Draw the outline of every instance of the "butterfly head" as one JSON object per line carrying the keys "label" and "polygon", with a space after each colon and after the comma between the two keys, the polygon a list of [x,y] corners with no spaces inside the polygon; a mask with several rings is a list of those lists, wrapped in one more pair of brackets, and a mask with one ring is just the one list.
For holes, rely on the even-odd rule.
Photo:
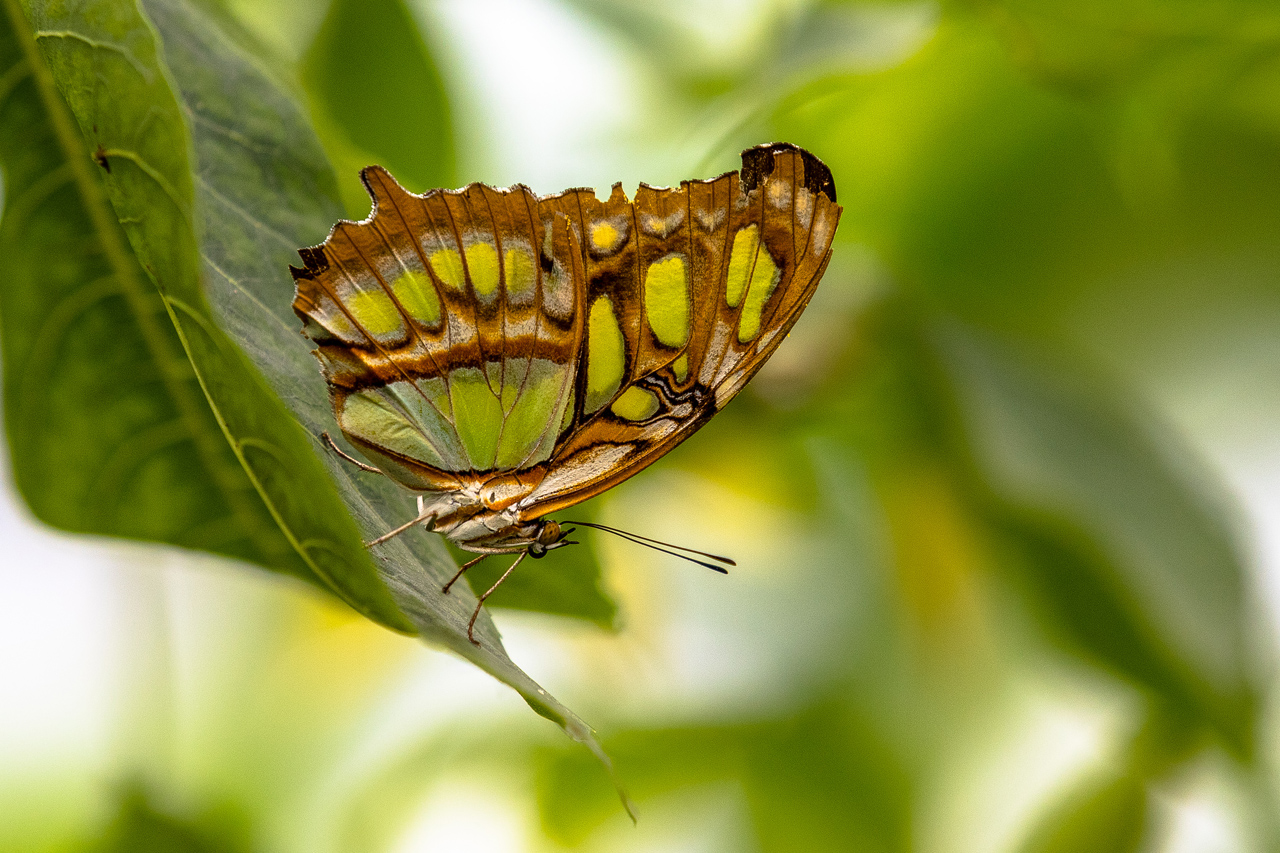
{"label": "butterfly head", "polygon": [[564,528],[557,522],[548,518],[534,522],[537,526],[533,541],[528,548],[529,555],[534,558],[539,558],[543,556],[549,551],[575,543],[565,539],[573,528]]}

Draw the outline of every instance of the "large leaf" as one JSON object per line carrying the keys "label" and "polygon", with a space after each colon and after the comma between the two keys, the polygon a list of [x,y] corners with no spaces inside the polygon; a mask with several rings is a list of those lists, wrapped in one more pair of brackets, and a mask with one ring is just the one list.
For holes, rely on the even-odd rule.
{"label": "large leaf", "polygon": [[[238,53],[229,41],[203,35],[215,32],[210,22],[202,22],[198,37],[186,23],[193,13],[177,14],[178,6],[160,2],[147,6],[166,41],[167,58],[191,115],[198,170],[197,200],[203,206],[205,278],[215,313],[234,340],[245,349],[313,437],[334,427],[326,392],[308,342],[297,331],[299,324],[291,309],[292,284],[286,268],[297,259],[296,247],[318,242],[340,215],[326,159],[296,106],[263,76],[246,65],[228,67]],[[357,472],[327,453],[332,472],[344,482],[361,484],[346,495],[354,506],[372,505],[375,515],[368,517],[368,538],[400,524],[415,511],[411,496],[388,480]],[[582,583],[573,596],[558,605],[543,598],[544,607],[530,607],[533,591],[516,587],[504,601],[511,605],[584,616],[607,624],[615,609],[599,590],[594,566],[573,576]],[[430,564],[441,581],[455,570],[441,537],[417,533],[413,550]],[[435,607],[456,612],[458,595],[441,596],[433,583],[429,592]],[[407,578],[422,574],[420,569],[396,564],[395,557],[383,567]],[[548,560],[528,575],[542,577],[555,572],[559,560]]]}
{"label": "large leaf", "polygon": [[29,36],[16,38],[13,23],[26,29],[16,7],[8,4],[0,21],[0,157],[4,170],[6,201],[0,234],[5,285],[0,288],[0,341],[3,345],[6,430],[16,486],[39,519],[66,530],[158,541],[217,552],[321,583],[268,512],[208,406],[159,295],[136,260],[105,196],[92,159],[61,102]]}
{"label": "large leaf", "polygon": [[[185,439],[201,450],[200,465],[149,483],[152,503],[180,505],[191,500],[183,480],[208,477],[224,485],[222,501],[252,507],[243,514],[245,529],[266,528],[267,565],[288,567],[322,580],[356,609],[398,630],[412,631],[359,545],[358,536],[294,421],[214,325],[200,292],[185,128],[158,62],[153,40],[140,18],[117,14],[105,6],[74,12],[32,6],[33,35],[13,3],[6,6],[38,98],[38,121],[56,144],[47,151],[74,189],[49,216],[72,204],[71,217],[87,224],[87,241],[68,259],[89,258],[100,252],[108,267],[64,270],[63,302],[45,303],[39,277],[30,279],[29,313],[5,321],[33,323],[52,309],[105,326],[93,336],[96,348],[74,350],[87,365],[116,362],[129,384],[160,374],[168,411],[154,404],[160,424],[144,422],[151,412],[132,399],[110,411],[114,424],[94,402],[91,386],[62,400],[60,406],[82,408],[75,421],[108,430],[108,441],[96,440],[94,474],[103,484],[70,492],[71,500],[94,500],[90,513],[115,504],[113,495],[96,493],[151,459],[152,448]],[[104,270],[122,290],[123,323],[118,339],[107,315],[95,314],[92,287],[102,288]],[[191,544],[191,519],[198,509],[171,518],[151,534],[170,533],[177,544]],[[34,370],[62,354],[55,350],[35,355]],[[117,343],[133,338],[134,352],[117,355]],[[57,347],[56,319],[43,346]],[[46,258],[57,244],[28,246]],[[10,208],[6,215],[18,223],[24,211]],[[172,495],[158,489],[172,483],[182,487]],[[181,415],[180,430],[172,425],[172,411]],[[239,556],[257,557],[242,545]],[[80,132],[65,112],[69,104]],[[300,501],[298,488],[314,493]],[[129,525],[109,532],[133,533]],[[131,416],[121,423],[120,408]]]}
{"label": "large leaf", "polygon": [[[323,387],[315,384],[316,365],[294,333],[299,321],[288,308],[293,287],[284,270],[297,261],[296,248],[320,242],[344,209],[333,201],[332,171],[305,120],[287,97],[262,95],[266,82],[253,87],[251,103],[271,106],[246,110],[232,89],[242,83],[218,79],[223,60],[207,53],[186,57],[177,81],[201,107],[193,115],[209,117],[214,124],[197,120],[192,129],[201,172],[195,191],[216,212],[205,235],[206,275],[214,310],[288,403],[305,387],[313,404],[325,398]],[[358,178],[359,169],[371,162],[389,163],[401,177],[400,166],[414,150],[416,169],[406,173],[421,187],[446,186],[453,182],[453,151],[444,92],[412,17],[394,0],[381,0],[357,11],[348,3],[335,4],[306,62],[305,74],[320,141],[337,160],[343,197],[348,179],[361,204],[355,216],[369,213],[369,198]],[[586,618],[604,627],[613,626],[617,607],[601,589],[599,566],[590,547],[561,551],[544,561],[525,561],[490,600],[490,605]],[[508,566],[503,560],[488,560],[467,575],[472,589],[487,589]],[[243,317],[246,290],[290,331],[281,336],[277,325]],[[328,407],[311,405],[301,418],[312,430],[335,430]],[[397,489],[387,488],[389,518],[398,518],[412,507]],[[265,146],[257,152],[229,143],[219,126]],[[288,157],[267,162],[261,151],[287,149]],[[345,32],[360,31],[360,38],[337,39],[332,28]],[[290,117],[279,135],[269,131],[282,115]],[[330,115],[347,116],[341,128],[334,128]],[[438,537],[426,537],[432,549],[442,544]],[[277,364],[285,353],[292,362],[285,368]],[[407,92],[397,74],[414,83]],[[382,33],[382,52],[377,49],[375,33]],[[359,150],[349,148],[350,139],[359,139]],[[275,353],[262,342],[275,340]],[[361,154],[365,145],[377,153]]]}
{"label": "large leaf", "polygon": [[[391,626],[412,631],[461,655],[516,689],[538,713],[556,722],[605,760],[588,727],[509,661],[488,616],[477,623],[478,648],[467,640],[466,626],[476,599],[464,588],[444,597],[438,590],[454,568],[438,538],[416,530],[380,549],[376,571],[359,538],[383,532],[409,516],[412,499],[383,479],[355,472],[321,450],[317,435],[331,424],[324,384],[291,315],[287,264],[296,246],[316,243],[336,217],[336,191],[327,163],[295,104],[209,19],[191,7],[165,1],[147,4],[164,44],[165,60],[158,54],[156,33],[136,5],[120,0],[80,8],[34,2],[27,8],[40,51],[26,51],[45,83],[55,82],[80,128],[64,123],[65,144],[100,147],[107,196],[136,256],[154,283],[211,407],[240,464],[298,554],[353,604]],[[42,96],[45,111],[63,109],[51,87]],[[208,309],[201,288],[202,270],[213,307]],[[231,339],[252,358],[261,375],[245,361]],[[283,396],[286,409],[263,382],[262,376]]]}

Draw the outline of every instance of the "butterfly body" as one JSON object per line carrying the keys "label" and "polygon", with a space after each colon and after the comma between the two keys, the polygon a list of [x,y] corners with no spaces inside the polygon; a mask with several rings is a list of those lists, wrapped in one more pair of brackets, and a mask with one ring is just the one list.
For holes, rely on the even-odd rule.
{"label": "butterfly body", "polygon": [[524,485],[513,496],[505,477],[499,476],[486,481],[478,479],[469,486],[448,494],[437,496],[430,502],[425,498],[419,502],[419,517],[430,520],[429,529],[445,536],[465,550],[489,554],[512,553],[534,548],[534,556],[542,556],[539,552],[556,543],[562,537],[559,525],[547,519],[525,519],[518,503],[520,496],[527,496],[530,489]]}
{"label": "butterfly body", "polygon": [[544,516],[598,494],[643,469],[701,427],[735,395],[781,342],[808,302],[826,266],[840,211],[830,173],[818,159],[793,145],[773,144],[746,150],[741,171],[668,189],[642,185],[630,201],[618,184],[604,201],[585,188],[540,198],[521,185],[501,190],[480,184],[417,195],[405,191],[379,166],[361,173],[375,206],[364,222],[339,222],[322,245],[299,251],[305,265],[292,269],[297,288],[294,306],[322,364],[339,426],[349,441],[384,473],[420,496],[418,520],[464,548],[481,554],[522,552],[537,556],[564,543],[564,530]]}

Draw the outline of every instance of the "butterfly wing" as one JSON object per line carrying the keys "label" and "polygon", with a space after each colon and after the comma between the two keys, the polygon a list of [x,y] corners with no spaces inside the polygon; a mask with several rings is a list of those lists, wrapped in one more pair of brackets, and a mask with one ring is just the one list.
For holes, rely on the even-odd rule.
{"label": "butterfly wing", "polygon": [[712,180],[683,182],[677,190],[642,186],[631,204],[616,185],[609,200],[601,203],[590,190],[574,190],[542,200],[540,209],[569,219],[578,238],[585,275],[585,336],[576,374],[572,413],[539,484],[520,504],[524,519],[536,518],[585,500],[636,474],[701,427],[738,392],[778,346],[809,301],[828,261],[840,213],[830,172],[817,158],[794,146],[776,143],[744,151],[742,170]]}
{"label": "butterfly wing", "polygon": [[839,214],[830,173],[819,160],[785,143],[744,151],[741,171],[667,190],[642,185],[632,203],[617,185],[606,202],[585,188],[539,199],[523,186],[500,190],[476,184],[461,190],[410,194],[379,166],[361,173],[375,206],[365,222],[339,222],[322,245],[300,251],[305,267],[292,269],[298,291],[293,305],[318,349],[339,425],[352,443],[402,485],[423,492],[451,492],[511,472],[522,484],[521,516],[527,521],[584,500],[633,475],[693,433],[736,394],[775,349],[808,302],[826,265]]}
{"label": "butterfly wing", "polygon": [[304,322],[304,332],[316,342],[339,425],[350,441],[398,482],[413,490],[447,492],[500,472],[535,468],[548,460],[568,418],[584,328],[582,254],[566,218],[542,217],[536,198],[525,186],[499,190],[477,184],[460,191],[436,190],[421,196],[406,192],[379,166],[361,173],[375,206],[365,222],[339,222],[322,245],[300,251],[305,267],[292,269],[298,291],[293,306]]}

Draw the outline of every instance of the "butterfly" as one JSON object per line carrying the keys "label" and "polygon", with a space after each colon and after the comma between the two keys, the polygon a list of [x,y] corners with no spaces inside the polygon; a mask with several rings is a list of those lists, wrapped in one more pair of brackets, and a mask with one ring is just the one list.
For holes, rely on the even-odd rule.
{"label": "butterfly", "polygon": [[[831,172],[817,157],[792,144],[774,143],[746,149],[740,170],[707,180],[687,180],[674,189],[640,185],[632,202],[617,183],[607,201],[580,187],[541,198],[522,185],[408,193],[383,167],[370,166],[360,173],[374,206],[364,222],[339,221],[321,245],[298,250],[304,266],[291,268],[297,291],[293,306],[316,350],[342,434],[374,465],[342,456],[419,494],[417,517],[370,543],[372,547],[420,523],[480,556],[461,567],[444,591],[469,567],[490,554],[519,553],[503,579],[523,560],[569,544],[570,528],[546,517],[611,488],[654,462],[700,428],[736,395],[783,340],[811,298],[827,265],[840,212]],[[497,584],[481,597],[467,630],[471,641],[476,615]],[[681,548],[726,563],[733,561]]]}

